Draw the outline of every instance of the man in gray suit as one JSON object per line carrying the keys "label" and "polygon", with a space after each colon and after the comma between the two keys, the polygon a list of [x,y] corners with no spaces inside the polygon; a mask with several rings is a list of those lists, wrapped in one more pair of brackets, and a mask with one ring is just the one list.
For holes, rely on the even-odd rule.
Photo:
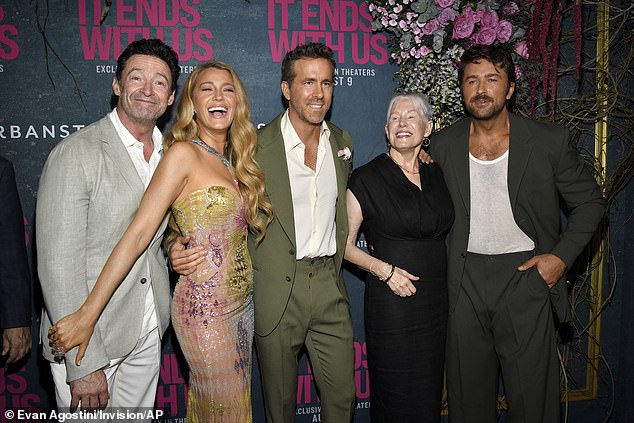
{"label": "man in gray suit", "polygon": [[[471,115],[433,136],[432,155],[441,166],[454,204],[456,218],[448,239],[448,281],[450,309],[447,348],[447,374],[449,417],[452,423],[497,421],[496,401],[500,371],[509,405],[509,421],[559,423],[560,390],[554,310],[559,321],[568,321],[570,316],[564,273],[591,238],[605,211],[605,201],[589,169],[569,144],[570,133],[563,127],[530,120],[508,112],[507,105],[515,89],[514,65],[509,53],[497,46],[474,46],[463,53],[458,73],[465,105]],[[561,228],[561,199],[565,205],[568,219],[565,228]]]}
{"label": "man in gray suit", "polygon": [[[161,157],[162,136],[155,124],[173,102],[176,85],[180,70],[176,53],[161,40],[137,40],[128,46],[118,59],[117,71],[112,83],[114,93],[118,98],[117,107],[105,117],[60,142],[49,155],[41,176],[36,213],[38,271],[45,304],[41,326],[42,342],[46,346],[48,328],[62,317],[77,310],[87,297],[108,257],[135,214],[142,196]],[[169,323],[169,286],[167,269],[160,245],[165,221],[146,250],[118,289],[99,318],[85,355],[79,366],[75,361],[77,349],[68,352],[64,361],[50,349],[45,347],[42,354],[49,361],[56,388],[57,405],[59,410],[75,409],[80,402],[83,409],[103,408],[107,405],[126,408],[153,408],[160,365],[160,339]]]}

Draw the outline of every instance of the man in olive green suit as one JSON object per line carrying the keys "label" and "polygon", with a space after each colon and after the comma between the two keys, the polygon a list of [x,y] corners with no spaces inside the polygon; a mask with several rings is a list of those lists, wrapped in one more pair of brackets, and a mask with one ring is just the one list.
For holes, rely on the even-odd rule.
{"label": "man in olive green suit", "polygon": [[293,422],[295,418],[297,383],[297,358],[301,348],[306,345],[321,400],[321,420],[327,422],[350,422],[354,410],[355,388],[353,376],[353,336],[346,290],[341,271],[347,228],[345,197],[347,179],[351,170],[350,155],[352,143],[350,134],[323,120],[331,104],[334,82],[334,61],[331,49],[322,44],[312,43],[297,47],[286,55],[282,65],[282,92],[290,107],[259,131],[257,161],[265,174],[266,193],[276,212],[275,220],[270,224],[261,242],[251,239],[250,247],[254,270],[254,295],[257,351],[261,370],[267,419],[269,423]]}
{"label": "man in olive green suit", "polygon": [[[447,348],[447,374],[449,418],[452,423],[497,421],[496,402],[500,370],[509,406],[509,421],[558,423],[560,411],[559,367],[553,309],[560,322],[570,320],[564,273],[591,238],[605,211],[605,202],[590,170],[571,147],[568,130],[555,125],[533,121],[507,112],[507,104],[514,92],[514,66],[509,53],[495,46],[476,46],[464,52],[458,68],[465,106],[471,115],[433,136],[432,156],[441,166],[454,203],[456,217],[448,241],[448,278],[450,309]],[[560,220],[560,198],[567,208],[567,223],[562,231]]]}
{"label": "man in olive green suit", "polygon": [[[353,334],[348,299],[341,269],[348,229],[345,197],[347,181],[351,168],[352,141],[349,133],[324,120],[332,101],[335,64],[331,48],[319,43],[308,43],[288,52],[283,61],[281,89],[289,107],[258,133],[257,161],[265,176],[267,198],[275,208],[275,217],[260,240],[250,236],[249,245],[254,272],[254,296],[256,341],[268,423],[289,423],[295,421],[298,368],[298,356],[302,347],[306,347],[321,400],[321,421],[329,423],[350,423],[354,411],[356,390],[354,380]],[[184,248],[184,239],[178,239],[170,249],[170,257],[174,270],[182,274],[190,273],[200,261],[196,252]]]}

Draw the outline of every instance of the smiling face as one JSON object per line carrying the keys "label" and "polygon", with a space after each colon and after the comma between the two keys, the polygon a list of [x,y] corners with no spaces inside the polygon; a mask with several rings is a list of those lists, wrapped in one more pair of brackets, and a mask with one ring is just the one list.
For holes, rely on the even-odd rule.
{"label": "smiling face", "polygon": [[226,70],[214,68],[209,68],[200,72],[191,93],[195,115],[196,122],[198,126],[200,135],[222,132],[226,135],[233,121],[236,107],[236,92],[233,79],[230,73]]}
{"label": "smiling face", "polygon": [[117,105],[118,113],[124,125],[155,125],[156,121],[165,113],[167,106],[172,104],[174,99],[174,93],[171,89],[171,73],[167,63],[157,57],[146,55],[133,55],[128,60],[119,80],[115,77],[112,84],[114,93],[119,97]]}
{"label": "smiling face", "polygon": [[420,147],[424,138],[430,135],[432,128],[432,122],[425,122],[422,117],[420,112],[415,104],[410,99],[404,99],[394,102],[385,127],[385,131],[391,147],[399,151],[410,149],[414,149]]}
{"label": "smiling face", "polygon": [[499,69],[492,63],[484,59],[465,65],[462,86],[464,102],[467,109],[473,118],[480,120],[489,120],[495,118],[506,109],[506,102],[512,97],[514,90],[514,83],[509,83],[508,77],[504,71]]}
{"label": "smiling face", "polygon": [[293,65],[293,72],[294,76],[292,81],[283,81],[281,85],[283,94],[289,103],[289,118],[297,130],[298,125],[320,126],[324,119],[331,105],[334,87],[333,76],[334,70],[330,61],[323,58],[308,58],[295,61]]}

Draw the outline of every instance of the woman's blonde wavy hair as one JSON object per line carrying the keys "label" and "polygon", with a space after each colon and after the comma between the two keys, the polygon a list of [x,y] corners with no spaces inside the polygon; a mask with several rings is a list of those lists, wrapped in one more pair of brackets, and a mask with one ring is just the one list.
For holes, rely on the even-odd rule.
{"label": "woman's blonde wavy hair", "polygon": [[[186,81],[185,86],[178,104],[176,120],[164,138],[164,148],[165,152],[174,142],[190,141],[192,139],[199,139],[199,130],[194,114],[194,109],[192,96],[198,77],[204,70],[213,68],[227,71],[232,76],[236,97],[236,108],[233,121],[228,131],[225,151],[225,155],[234,168],[239,190],[245,203],[246,219],[251,231],[262,237],[274,214],[272,205],[265,199],[265,188],[264,175],[254,159],[257,148],[257,136],[251,120],[251,107],[243,83],[235,72],[228,64],[218,61],[211,61],[197,66]],[[260,212],[266,217],[264,220]]]}

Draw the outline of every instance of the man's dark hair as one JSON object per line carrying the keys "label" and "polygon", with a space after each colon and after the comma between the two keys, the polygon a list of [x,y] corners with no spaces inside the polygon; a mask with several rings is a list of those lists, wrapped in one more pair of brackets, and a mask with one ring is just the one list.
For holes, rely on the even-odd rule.
{"label": "man's dark hair", "polygon": [[171,91],[175,91],[180,73],[180,69],[176,52],[168,45],[157,39],[142,39],[130,43],[126,49],[122,52],[117,61],[116,79],[120,82],[124,70],[127,63],[128,59],[134,55],[142,55],[153,56],[165,62],[168,66],[170,70],[172,79],[171,84]]}
{"label": "man's dark hair", "polygon": [[516,80],[515,68],[511,54],[508,49],[499,45],[475,45],[465,50],[461,57],[458,67],[458,76],[460,87],[463,83],[464,70],[469,63],[478,63],[483,59],[492,63],[498,70],[501,69],[505,71],[507,75],[509,83],[514,83]]}
{"label": "man's dark hair", "polygon": [[294,67],[294,62],[301,59],[311,59],[322,58],[330,61],[332,66],[333,74],[336,67],[333,52],[331,48],[322,43],[316,43],[312,42],[297,47],[286,54],[282,63],[282,68],[281,81],[286,81],[290,86],[295,76]]}

